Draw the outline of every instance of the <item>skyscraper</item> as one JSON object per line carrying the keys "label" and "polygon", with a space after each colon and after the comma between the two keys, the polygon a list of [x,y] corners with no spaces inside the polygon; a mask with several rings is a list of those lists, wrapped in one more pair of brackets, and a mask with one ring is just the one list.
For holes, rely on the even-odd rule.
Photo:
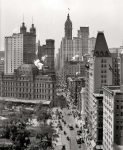
{"label": "skyscraper", "polygon": [[88,53],[91,54],[91,51],[94,50],[95,46],[96,38],[94,37],[92,37],[88,39]]}
{"label": "skyscraper", "polygon": [[89,31],[89,27],[80,27],[80,30],[78,30],[78,38],[79,36],[82,40],[82,56],[86,54],[88,54],[88,45]]}
{"label": "skyscraper", "polygon": [[22,27],[20,27],[20,33],[23,34],[23,63],[29,64],[33,63],[35,58],[36,52],[36,30],[34,26],[34,25],[33,23],[31,29],[30,27],[30,32],[26,32],[26,28],[24,23],[22,23]]}
{"label": "skyscraper", "polygon": [[46,64],[49,68],[50,70],[54,70],[54,49],[55,51],[54,42],[56,42],[52,39],[47,39],[46,42],[46,56],[47,54],[46,60]]}
{"label": "skyscraper", "polygon": [[5,74],[9,74],[14,73],[14,69],[16,69],[21,65],[23,64],[23,40],[24,42],[23,37],[24,39],[23,34],[13,34],[13,35],[9,37],[5,37],[5,66],[4,70]]}
{"label": "skyscraper", "polygon": [[[85,102],[86,107],[87,119],[90,135],[91,135],[93,140],[92,143],[95,143],[95,146],[99,146],[102,147],[103,133],[103,93],[102,86],[105,85],[112,85],[112,71],[109,70],[109,64],[112,68],[112,58],[107,45],[103,32],[98,32],[96,42],[94,51],[93,55],[91,55],[88,62],[89,66],[88,68],[87,66],[86,77],[86,100],[86,104]],[[93,144],[89,143],[91,144],[89,145],[93,147]]]}
{"label": "skyscraper", "polygon": [[72,39],[72,22],[71,22],[69,14],[68,13],[67,19],[65,23],[65,38],[70,39]]}
{"label": "skyscraper", "polygon": [[11,35],[13,36],[5,37],[5,68],[4,72],[8,74],[9,73],[14,73],[14,69],[16,69],[21,65],[24,63],[30,64],[34,62],[35,57],[36,53],[36,28],[35,30],[34,25],[33,23],[31,29],[30,27],[30,32],[25,31],[28,29],[25,27],[25,23],[23,22],[21,27],[20,28],[20,33],[15,34]]}

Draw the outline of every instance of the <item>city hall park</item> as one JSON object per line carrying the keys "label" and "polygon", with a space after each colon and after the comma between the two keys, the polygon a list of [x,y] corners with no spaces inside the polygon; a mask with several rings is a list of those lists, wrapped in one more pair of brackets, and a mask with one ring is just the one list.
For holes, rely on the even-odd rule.
{"label": "city hall park", "polygon": [[[26,128],[30,133],[30,141],[31,145],[35,145],[40,141],[39,137],[37,140],[36,135],[36,133],[39,133],[41,129],[41,125],[42,127],[46,121],[43,117],[36,113],[36,110],[41,108],[43,111],[46,110],[42,108],[44,108],[48,109],[48,108],[46,105],[45,107],[41,104],[35,105],[37,104],[27,104],[27,105],[24,103],[19,103],[19,104],[17,103],[1,101],[0,104],[0,132],[1,132],[2,126],[2,122],[5,120],[9,119],[9,116],[10,118],[13,114],[17,114],[16,115],[15,117],[20,115],[20,113],[24,113],[23,110],[26,110],[25,114],[23,114],[24,118],[28,117],[26,124]],[[48,120],[51,116],[50,115],[48,119],[48,115],[47,118]],[[0,136],[0,141],[2,141],[2,139]],[[1,133],[0,134],[1,137]],[[44,114],[45,116],[45,113]]]}

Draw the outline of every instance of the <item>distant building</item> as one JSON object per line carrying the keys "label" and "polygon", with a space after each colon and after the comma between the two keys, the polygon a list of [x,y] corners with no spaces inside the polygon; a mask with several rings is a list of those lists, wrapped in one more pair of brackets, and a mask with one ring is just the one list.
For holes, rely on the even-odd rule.
{"label": "distant building", "polygon": [[82,56],[86,54],[88,54],[88,45],[89,31],[89,27],[80,27],[80,30],[78,30],[78,37],[82,39]]}
{"label": "distant building", "polygon": [[5,51],[0,51],[0,72],[4,72],[4,68],[5,60]]}
{"label": "distant building", "polygon": [[78,77],[77,76],[85,77],[85,63],[81,61],[65,61],[64,68],[64,77],[63,75],[65,82],[67,78],[70,77],[76,77],[74,76]]}
{"label": "distant building", "polygon": [[15,70],[14,74],[7,74],[1,73],[0,76],[0,96],[3,97],[7,97],[20,99],[27,100],[47,100],[51,101],[55,99],[56,81],[55,74],[47,74],[43,75],[43,70],[38,70],[38,68],[33,64],[24,64],[20,66]]}
{"label": "distant building", "polygon": [[67,86],[71,94],[72,100],[73,98],[73,103],[77,106],[78,110],[78,112],[79,110],[81,114],[81,112],[80,107],[81,109],[80,102],[80,92],[82,87],[85,87],[85,78],[83,77],[68,77],[67,80]]}
{"label": "distant building", "polygon": [[96,38],[94,37],[92,37],[88,39],[88,53],[91,54],[91,51],[94,50],[95,46]]}
{"label": "distant building", "polygon": [[[82,44],[82,38],[78,37],[73,37],[73,55],[75,58],[75,61],[83,61],[83,50],[82,47],[83,49]],[[76,56],[78,55],[78,57],[75,57]],[[72,59],[72,58],[71,57],[71,59]]]}
{"label": "distant building", "polygon": [[25,25],[23,22],[22,25],[20,28],[20,33],[15,34],[15,32],[12,36],[6,37],[5,38],[5,72],[4,70],[5,74],[7,74],[14,73],[14,69],[16,69],[21,65],[24,63],[28,63],[30,64],[34,63],[34,61],[36,53],[36,28],[35,30],[34,25],[33,23],[31,29],[30,27],[30,32],[27,32],[26,29]]}
{"label": "distant building", "polygon": [[[55,68],[55,63],[54,65],[55,61],[55,44],[54,46],[55,41],[52,39],[47,39],[46,41],[46,45],[45,45],[40,46],[39,44],[38,49],[38,58],[44,65],[48,66],[50,70],[54,70]],[[42,57],[44,57],[45,55],[45,59],[43,60],[42,61]]]}
{"label": "distant building", "polygon": [[55,66],[54,65],[55,51],[54,41],[55,43],[55,41],[51,39],[47,39],[46,42],[46,56],[47,54],[46,61],[46,65],[50,68],[48,69],[54,70]]}
{"label": "distant building", "polygon": [[13,35],[9,37],[5,37],[5,71],[4,69],[5,74],[9,74],[12,73],[10,74],[14,73],[14,69],[16,69],[21,65],[23,64],[23,40],[24,42],[23,38],[24,40],[23,34],[19,34],[21,33],[17,34],[13,34]]}
{"label": "distant building", "polygon": [[68,39],[72,40],[72,22],[71,22],[69,14],[68,13],[67,19],[65,23],[65,38]]}

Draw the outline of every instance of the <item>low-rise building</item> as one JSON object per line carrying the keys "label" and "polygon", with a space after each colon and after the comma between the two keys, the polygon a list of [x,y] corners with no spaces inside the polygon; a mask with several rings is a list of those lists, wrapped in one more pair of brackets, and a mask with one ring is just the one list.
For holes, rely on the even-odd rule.
{"label": "low-rise building", "polygon": [[15,70],[14,74],[7,74],[1,73],[0,76],[0,96],[3,97],[8,97],[20,99],[29,100],[49,100],[51,101],[55,99],[56,81],[55,74],[47,74],[43,75],[43,71],[39,71],[37,67],[33,64],[23,64],[16,70]]}

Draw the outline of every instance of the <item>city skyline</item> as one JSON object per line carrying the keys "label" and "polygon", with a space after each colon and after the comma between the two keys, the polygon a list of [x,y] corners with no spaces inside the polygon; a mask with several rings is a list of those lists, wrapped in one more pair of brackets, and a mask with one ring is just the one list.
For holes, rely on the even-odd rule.
{"label": "city skyline", "polygon": [[123,35],[122,37],[123,29],[123,25],[122,6],[123,2],[120,0],[118,2],[115,0],[107,0],[109,1],[104,0],[100,2],[97,0],[93,0],[93,2],[90,0],[78,0],[77,2],[61,0],[57,1],[57,0],[48,1],[50,0],[25,0],[27,1],[21,0],[13,0],[9,1],[5,0],[1,0],[1,31],[0,36],[1,36],[0,40],[1,42],[0,46],[0,50],[3,49],[4,45],[4,37],[7,36],[11,36],[13,32],[13,31],[19,33],[19,29],[23,21],[23,14],[24,16],[24,20],[26,27],[27,25],[27,30],[28,32],[30,28],[32,23],[32,16],[33,18],[33,22],[36,28],[37,36],[37,40],[39,39],[42,46],[45,43],[46,39],[54,39],[55,41],[55,53],[58,52],[58,48],[60,47],[60,43],[62,39],[63,36],[64,38],[64,25],[67,18],[68,12],[68,8],[70,9],[69,11],[71,22],[72,20],[73,28],[73,37],[77,37],[77,31],[80,27],[89,26],[90,37],[96,37],[98,31],[104,31],[105,36],[107,40],[107,43],[109,48],[116,47],[120,47],[123,43]]}

